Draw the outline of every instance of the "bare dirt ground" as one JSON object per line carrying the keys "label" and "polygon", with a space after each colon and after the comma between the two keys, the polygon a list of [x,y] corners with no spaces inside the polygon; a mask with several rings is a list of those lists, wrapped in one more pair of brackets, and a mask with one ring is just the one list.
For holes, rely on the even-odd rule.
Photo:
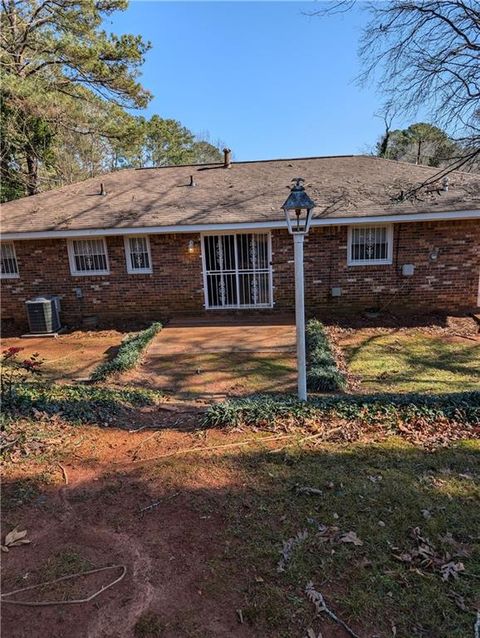
{"label": "bare dirt ground", "polygon": [[[6,473],[6,501],[30,477],[47,472],[54,483],[29,504],[4,512],[3,525],[8,530],[17,525],[27,530],[31,544],[13,548],[3,558],[3,592],[63,576],[62,567],[69,573],[99,566],[124,564],[128,572],[123,580],[96,600],[86,604],[29,608],[4,604],[3,634],[12,638],[37,637],[125,637],[135,636],[254,636],[245,625],[239,624],[236,610],[242,606],[241,591],[224,591],[215,577],[215,563],[221,560],[225,548],[222,532],[225,522],[215,503],[216,495],[235,486],[235,477],[217,467],[214,472],[198,470],[192,483],[182,484],[182,476],[167,472],[163,475],[159,468],[140,464],[136,455],[165,454],[180,447],[198,446],[198,439],[187,433],[171,432],[130,434],[121,431],[84,428],[70,439],[70,454],[61,462],[64,471],[53,463],[24,463],[12,466]],[[84,597],[119,575],[118,571],[79,579],[68,585],[28,592],[15,598],[40,600]],[[225,443],[226,437],[218,433],[212,435],[212,441]],[[152,510],[141,513],[141,508],[160,502]]]}
{"label": "bare dirt ground", "polygon": [[114,355],[126,333],[115,330],[103,330],[99,331],[76,331],[60,335],[56,338],[6,338],[1,341],[2,350],[12,347],[22,348],[22,354],[26,358],[35,353],[39,353],[40,358],[44,360],[42,371],[45,376],[54,381],[68,381],[87,377],[98,364]]}

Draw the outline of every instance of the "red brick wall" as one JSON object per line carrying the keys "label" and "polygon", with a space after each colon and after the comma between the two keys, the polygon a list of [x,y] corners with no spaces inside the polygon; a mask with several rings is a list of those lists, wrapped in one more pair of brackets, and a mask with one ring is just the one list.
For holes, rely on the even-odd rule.
{"label": "red brick wall", "polygon": [[[318,309],[339,310],[354,308],[383,307],[409,312],[418,309],[459,311],[475,308],[477,304],[480,268],[480,222],[473,220],[466,221],[407,223],[394,224],[393,241],[393,263],[389,265],[347,266],[347,228],[343,226],[318,228],[313,230],[305,240],[305,287],[306,303],[312,312]],[[293,280],[293,250],[291,238],[280,232],[273,232],[272,239],[274,274],[274,296],[276,308],[291,308],[294,303]],[[412,277],[404,277],[401,271],[404,264],[412,264],[416,267]],[[343,294],[339,297],[330,297],[331,287],[340,287]],[[433,248],[439,249],[437,261],[429,259]]]}
{"label": "red brick wall", "polygon": [[[380,266],[347,266],[347,228],[342,226],[316,229],[305,239],[305,270],[306,302],[311,312],[324,309],[329,311],[386,306],[408,312],[416,309],[457,311],[475,308],[477,301],[480,266],[480,223],[473,221],[406,223],[394,225],[393,264]],[[20,328],[26,325],[24,301],[40,294],[59,294],[62,298],[62,314],[67,323],[79,323],[81,315],[95,314],[104,319],[133,318],[149,319],[166,317],[175,313],[198,313],[203,311],[204,299],[199,236],[192,234],[150,235],[153,275],[127,275],[123,237],[107,237],[107,243],[111,274],[103,276],[71,276],[69,267],[66,240],[16,241],[15,246],[21,278],[2,280],[2,318],[13,318]],[[286,231],[274,231],[272,235],[274,296],[275,309],[292,311],[294,304],[293,241]],[[413,277],[402,277],[401,266],[408,263],[416,265]],[[331,287],[341,287],[342,295],[333,299],[330,295]],[[433,248],[439,248],[438,260],[432,262],[428,256]],[[196,240],[194,254],[188,253],[188,241]],[[75,293],[76,288],[82,289],[83,299],[79,302]]]}
{"label": "red brick wall", "polygon": [[[181,234],[177,235],[150,235],[153,274],[127,274],[123,237],[106,237],[110,269],[110,275],[94,276],[71,276],[67,251],[67,239],[24,241],[15,241],[15,247],[20,275],[18,279],[2,279],[2,318],[13,318],[20,327],[26,327],[25,300],[44,294],[61,295],[62,318],[68,323],[78,324],[82,315],[94,314],[103,319],[128,318],[153,319],[164,318],[175,312],[195,312],[203,307],[203,285],[200,250],[197,235]],[[188,253],[188,244],[191,239],[196,240],[194,254]],[[82,300],[77,299],[75,291],[78,287],[83,294]]]}

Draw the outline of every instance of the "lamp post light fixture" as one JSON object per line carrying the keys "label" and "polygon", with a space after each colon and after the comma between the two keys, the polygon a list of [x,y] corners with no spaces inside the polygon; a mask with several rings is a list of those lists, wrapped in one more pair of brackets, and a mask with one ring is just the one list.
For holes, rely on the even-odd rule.
{"label": "lamp post light fixture", "polygon": [[305,402],[307,398],[306,363],[305,330],[304,278],[304,239],[310,228],[314,203],[305,191],[302,178],[294,178],[290,194],[282,207],[285,213],[289,233],[293,236],[294,246],[295,286],[295,305],[296,327],[297,357],[298,391],[298,398]]}

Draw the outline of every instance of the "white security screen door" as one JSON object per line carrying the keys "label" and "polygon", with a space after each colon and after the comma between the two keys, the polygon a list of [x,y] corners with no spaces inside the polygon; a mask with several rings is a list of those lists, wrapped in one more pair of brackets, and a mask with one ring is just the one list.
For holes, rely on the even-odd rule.
{"label": "white security screen door", "polygon": [[226,234],[202,235],[202,248],[204,275],[206,308],[267,308],[272,306],[272,285],[270,233],[247,233],[243,234]]}

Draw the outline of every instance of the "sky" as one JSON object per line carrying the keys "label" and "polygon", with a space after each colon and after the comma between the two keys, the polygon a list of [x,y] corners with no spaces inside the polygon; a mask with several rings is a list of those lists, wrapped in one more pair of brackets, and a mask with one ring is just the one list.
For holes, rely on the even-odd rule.
{"label": "sky", "polygon": [[[374,115],[381,109],[382,97],[373,86],[361,89],[355,81],[360,69],[357,51],[361,29],[367,18],[366,13],[359,9],[327,19],[305,15],[319,7],[317,2],[170,2],[133,0],[126,11],[109,17],[104,25],[113,32],[139,34],[153,45],[142,68],[141,83],[154,94],[154,98],[144,114],[177,119],[196,134],[209,133],[212,141],[220,140],[232,149],[235,161],[246,160],[360,153],[371,150],[383,130],[383,121]],[[395,122],[396,127],[407,123]]]}

